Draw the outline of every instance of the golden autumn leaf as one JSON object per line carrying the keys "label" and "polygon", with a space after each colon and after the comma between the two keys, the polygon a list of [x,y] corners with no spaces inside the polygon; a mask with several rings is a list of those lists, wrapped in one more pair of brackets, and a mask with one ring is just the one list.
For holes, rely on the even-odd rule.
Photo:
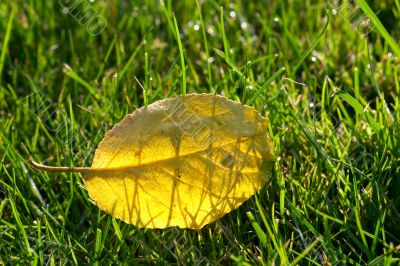
{"label": "golden autumn leaf", "polygon": [[[267,180],[272,166],[272,144],[268,134],[268,121],[257,113],[255,109],[213,94],[189,94],[159,101],[139,109],[127,116],[111,130],[107,132],[96,151],[91,168],[54,168],[53,170],[85,172],[84,180],[90,197],[99,207],[115,217],[139,227],[152,228],[164,228],[172,226],[197,229],[216,220],[240,205],[259,190]],[[35,167],[44,170],[51,168],[32,163]]]}

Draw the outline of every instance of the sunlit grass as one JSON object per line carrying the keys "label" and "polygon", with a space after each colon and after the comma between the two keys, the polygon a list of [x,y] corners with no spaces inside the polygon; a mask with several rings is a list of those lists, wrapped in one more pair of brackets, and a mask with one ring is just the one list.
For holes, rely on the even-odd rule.
{"label": "sunlit grass", "polygon": [[[375,12],[390,36],[379,25],[366,35],[355,26],[358,21],[342,12],[352,12],[362,19],[363,11],[354,4],[344,7],[322,1],[276,1],[266,4],[255,2],[179,2],[165,1],[163,8],[153,0],[135,4],[124,1],[96,1],[91,7],[108,22],[105,30],[95,37],[91,34],[55,1],[0,1],[0,264],[111,264],[208,264],[269,265],[273,264],[332,265],[378,263],[398,265],[400,256],[400,163],[399,159],[400,119],[400,59],[394,50],[399,39],[399,1],[369,1],[369,8]],[[270,120],[270,132],[275,144],[275,168],[269,182],[257,195],[229,215],[199,231],[175,229],[157,230],[137,229],[101,212],[90,200],[78,174],[51,174],[34,171],[27,164],[27,158],[32,155],[37,161],[58,166],[90,166],[94,150],[106,131],[138,107],[178,94],[195,92],[215,92],[253,106]],[[365,1],[353,1],[361,3],[366,11]]]}

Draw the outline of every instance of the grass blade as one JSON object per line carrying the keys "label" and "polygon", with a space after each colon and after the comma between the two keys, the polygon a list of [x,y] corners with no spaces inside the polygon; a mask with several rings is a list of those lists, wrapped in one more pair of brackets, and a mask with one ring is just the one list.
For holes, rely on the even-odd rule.
{"label": "grass blade", "polygon": [[196,0],[196,3],[200,18],[200,22],[201,26],[203,39],[205,52],[206,54],[207,61],[208,79],[209,84],[210,88],[210,92],[212,92],[213,88],[212,76],[211,67],[211,63],[209,60],[210,56],[209,51],[207,36],[204,22],[202,14],[201,6],[200,5],[199,0]]}
{"label": "grass blade", "polygon": [[246,213],[257,235],[260,240],[260,241],[265,248],[267,241],[266,235],[265,233],[257,222],[254,216],[251,212],[248,212]]}
{"label": "grass blade", "polygon": [[312,242],[304,251],[293,260],[290,264],[291,266],[298,265],[299,262],[307,256],[307,254],[311,252],[318,243],[320,243],[320,241],[318,238]]}
{"label": "grass blade", "polygon": [[261,87],[252,97],[247,103],[248,105],[252,105],[254,102],[264,90],[268,88],[273,81],[285,71],[285,69],[286,68],[282,67],[272,75]]}
{"label": "grass blade", "polygon": [[321,33],[320,33],[318,37],[304,54],[302,58],[300,58],[300,59],[295,66],[293,71],[293,75],[295,75],[298,70],[303,63],[306,59],[312,52],[318,44],[324,35],[327,30],[328,26],[330,22],[330,14],[328,10],[326,10],[327,16],[327,20],[325,25]]}
{"label": "grass blade", "polygon": [[182,45],[180,34],[176,18],[175,14],[173,14],[173,17],[175,30],[176,42],[177,40],[179,50],[181,63],[182,73],[182,94],[185,95],[187,90],[186,89],[186,67],[185,62]]}
{"label": "grass blade", "polygon": [[373,11],[365,0],[355,0],[357,3],[368,17],[369,17],[376,28],[378,32],[385,40],[392,49],[394,53],[398,56],[400,56],[400,48],[397,43],[391,36]]}
{"label": "grass blade", "polygon": [[12,10],[7,24],[7,27],[3,44],[1,51],[0,58],[0,83],[2,80],[2,73],[4,65],[6,53],[7,49],[11,34],[12,28],[12,24],[14,17],[14,10]]}
{"label": "grass blade", "polygon": [[271,228],[265,216],[265,212],[260,203],[257,196],[256,198],[255,196],[256,205],[262,220],[267,230],[268,234],[271,239],[272,242],[278,253],[281,260],[281,264],[283,265],[287,265],[288,263],[288,261],[284,247],[278,243],[278,241],[275,236],[275,234]]}
{"label": "grass blade", "polygon": [[[342,91],[340,91],[334,94],[344,100],[355,110],[357,114],[361,115],[367,122],[375,132],[378,136],[380,136],[381,130],[378,123],[369,112],[365,111],[365,109],[356,99],[346,92]],[[392,144],[389,137],[387,145],[391,150],[392,148]]]}

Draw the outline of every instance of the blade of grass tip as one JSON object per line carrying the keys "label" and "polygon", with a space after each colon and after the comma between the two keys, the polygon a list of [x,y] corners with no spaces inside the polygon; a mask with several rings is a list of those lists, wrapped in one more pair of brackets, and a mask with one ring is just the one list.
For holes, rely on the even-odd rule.
{"label": "blade of grass tip", "polygon": [[248,105],[252,105],[254,102],[266,88],[268,88],[273,81],[285,71],[285,69],[286,68],[282,67],[272,75],[261,87],[253,96],[247,103]]}
{"label": "blade of grass tip", "polygon": [[94,251],[94,258],[95,260],[94,265],[99,265],[99,261],[98,259],[100,255],[102,244],[102,240],[101,242],[102,237],[102,233],[101,229],[97,228],[96,233],[96,237]]}
{"label": "blade of grass tip", "polygon": [[258,237],[261,243],[264,247],[266,247],[267,241],[266,235],[265,233],[255,219],[253,214],[250,212],[246,212],[247,215]]}
{"label": "blade of grass tip", "polygon": [[12,24],[14,17],[14,9],[12,9],[7,25],[5,36],[3,44],[1,51],[0,58],[0,84],[2,80],[2,75],[5,59],[7,49],[8,51],[8,46],[11,34],[12,28]]}
{"label": "blade of grass tip", "polygon": [[186,95],[186,69],[183,51],[180,35],[180,34],[176,18],[175,14],[173,14],[173,18],[174,22],[175,32],[176,38],[178,45],[180,55],[182,72],[182,94],[185,95]]}
{"label": "blade of grass tip", "polygon": [[293,69],[293,74],[295,75],[298,70],[303,63],[306,59],[312,52],[318,44],[322,38],[325,34],[330,23],[330,11],[328,10],[326,10],[327,18],[327,20],[324,27],[322,31],[319,35],[318,37],[309,48],[303,56],[298,62]]}
{"label": "blade of grass tip", "polygon": [[147,92],[147,91],[141,83],[137,78],[138,77],[134,77],[140,88],[142,89],[143,93],[143,100],[144,106],[147,106],[148,105]]}
{"label": "blade of grass tip", "polygon": [[398,46],[397,42],[393,39],[374,12],[373,11],[365,0],[355,0],[356,2],[372,22],[373,24],[376,28],[378,32],[385,40],[392,49],[394,53],[398,56],[400,56],[400,46]]}
{"label": "blade of grass tip", "polygon": [[122,234],[118,223],[115,218],[112,218],[112,223],[114,230],[115,234],[120,242],[121,242],[123,237],[122,238]]}
{"label": "blade of grass tip", "polygon": [[205,27],[201,9],[200,5],[199,0],[196,0],[196,3],[198,10],[200,18],[200,22],[201,26],[203,39],[204,45],[207,61],[208,80],[208,81],[210,88],[210,92],[214,91],[213,90],[213,88],[212,84],[213,84],[212,80],[211,65],[209,51],[208,42]]}

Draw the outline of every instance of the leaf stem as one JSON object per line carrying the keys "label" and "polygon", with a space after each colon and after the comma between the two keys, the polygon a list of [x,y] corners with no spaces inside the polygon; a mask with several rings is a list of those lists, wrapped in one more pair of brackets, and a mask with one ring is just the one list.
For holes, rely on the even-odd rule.
{"label": "leaf stem", "polygon": [[29,158],[28,161],[33,168],[41,171],[52,172],[73,172],[86,173],[91,172],[92,169],[88,167],[65,167],[47,166],[36,162],[31,158]]}

